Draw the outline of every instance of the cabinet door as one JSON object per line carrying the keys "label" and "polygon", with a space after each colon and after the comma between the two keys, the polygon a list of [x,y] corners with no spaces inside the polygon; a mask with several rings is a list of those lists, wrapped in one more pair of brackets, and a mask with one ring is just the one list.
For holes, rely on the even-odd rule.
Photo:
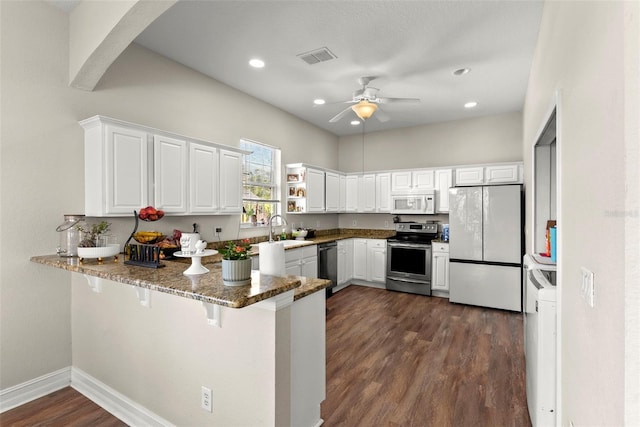
{"label": "cabinet door", "polygon": [[358,199],[359,181],[359,177],[355,175],[350,175],[346,177],[346,212],[357,212],[358,208]]}
{"label": "cabinet door", "polygon": [[436,212],[443,213],[449,213],[449,189],[452,185],[452,169],[440,169],[435,171],[436,199]]}
{"label": "cabinet door", "polygon": [[325,212],[338,212],[340,205],[340,178],[339,174],[332,172],[325,172]]}
{"label": "cabinet door", "polygon": [[376,175],[376,212],[389,213],[391,212],[391,173],[380,173]]}
{"label": "cabinet door", "polygon": [[449,291],[449,255],[446,253],[434,252],[432,258],[432,289],[436,290]]}
{"label": "cabinet door", "polygon": [[386,276],[386,241],[379,239],[369,239],[367,242],[367,280],[374,282],[385,282]]}
{"label": "cabinet door", "polygon": [[346,258],[345,241],[338,241],[337,244],[337,281],[338,281],[337,285],[341,285],[346,282]]}
{"label": "cabinet door", "polygon": [[301,261],[297,260],[285,264],[285,273],[286,275],[290,275],[301,276],[302,275],[300,262]]}
{"label": "cabinet door", "polygon": [[187,163],[188,151],[186,141],[158,135],[154,135],[154,203],[155,207],[169,213],[187,213],[187,201],[188,179]]}
{"label": "cabinet door", "polygon": [[149,205],[149,191],[148,136],[146,132],[106,124],[105,151],[106,170],[105,191],[106,199],[105,214],[132,214],[134,209],[139,209]]}
{"label": "cabinet door", "polygon": [[412,182],[412,175],[411,171],[400,171],[391,173],[391,192],[407,192],[411,190]]}
{"label": "cabinet door", "polygon": [[220,166],[219,209],[220,213],[242,213],[242,154],[221,149],[219,154],[220,158]]}
{"label": "cabinet door", "polygon": [[484,167],[473,167],[471,168],[462,168],[456,169],[456,186],[475,185],[480,185],[484,183]]}
{"label": "cabinet door", "polygon": [[306,257],[301,260],[301,273],[300,275],[305,277],[312,278],[317,278],[318,269],[318,265],[317,256],[313,256],[311,257]]}
{"label": "cabinet door", "polygon": [[346,183],[346,179],[347,179],[345,175],[340,175],[339,178],[339,212],[346,212],[347,208],[347,198]]}
{"label": "cabinet door", "polygon": [[218,172],[219,166],[218,155],[218,151],[215,147],[193,143],[189,143],[190,176],[189,189],[189,211],[195,213],[209,213],[217,212],[219,207],[218,202]]}
{"label": "cabinet door", "polygon": [[357,279],[366,280],[367,278],[367,239],[354,239],[353,242],[354,246],[353,269],[353,278]]}
{"label": "cabinet door", "polygon": [[486,166],[485,170],[485,182],[488,184],[517,183],[520,181],[519,172],[519,167],[516,163],[512,165]]}
{"label": "cabinet door", "polygon": [[434,170],[421,170],[419,171],[412,171],[412,188],[414,191],[429,190],[434,190]]}
{"label": "cabinet door", "polygon": [[374,174],[366,174],[360,177],[359,198],[359,212],[375,212],[376,206],[376,178]]}
{"label": "cabinet door", "polygon": [[324,204],[325,198],[325,172],[323,171],[310,168],[307,168],[306,174],[307,190],[307,212],[324,212],[325,208]]}

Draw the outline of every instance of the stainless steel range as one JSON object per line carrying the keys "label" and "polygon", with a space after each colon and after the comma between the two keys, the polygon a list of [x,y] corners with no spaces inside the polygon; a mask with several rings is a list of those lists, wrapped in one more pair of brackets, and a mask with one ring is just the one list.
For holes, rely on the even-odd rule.
{"label": "stainless steel range", "polygon": [[387,257],[386,288],[391,290],[431,296],[431,256],[432,252],[431,241],[437,237],[437,223],[430,223],[402,222],[395,225],[396,235],[387,239]]}

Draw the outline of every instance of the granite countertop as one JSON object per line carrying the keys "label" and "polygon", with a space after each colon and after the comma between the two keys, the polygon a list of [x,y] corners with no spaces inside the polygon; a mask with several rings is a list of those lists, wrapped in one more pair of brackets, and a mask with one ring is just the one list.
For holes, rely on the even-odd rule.
{"label": "granite countertop", "polygon": [[332,284],[330,280],[309,278],[296,276],[285,276],[281,277],[265,275],[256,270],[252,271],[252,285],[232,287],[223,285],[221,274],[221,263],[217,257],[204,257],[201,263],[210,270],[207,274],[187,276],[183,274],[187,267],[184,262],[163,260],[165,267],[154,269],[123,264],[122,254],[115,262],[113,258],[106,258],[103,264],[99,264],[95,259],[85,259],[81,264],[78,258],[66,258],[56,255],[32,256],[31,261],[36,263],[144,288],[232,308],[242,308],[294,289],[294,301],[324,289]]}

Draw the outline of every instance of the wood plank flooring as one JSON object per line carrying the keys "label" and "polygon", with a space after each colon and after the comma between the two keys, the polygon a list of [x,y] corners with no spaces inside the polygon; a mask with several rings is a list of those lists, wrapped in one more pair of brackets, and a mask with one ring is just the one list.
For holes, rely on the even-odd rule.
{"label": "wood plank flooring", "polygon": [[[403,427],[530,426],[525,398],[525,369],[523,351],[522,316],[516,313],[452,304],[441,298],[420,296],[358,286],[350,286],[327,300],[327,397],[321,408],[325,427],[343,426],[348,427]],[[0,426],[24,427],[29,426],[118,427],[127,425],[69,387],[0,415]]]}
{"label": "wood plank flooring", "polygon": [[420,296],[352,285],[327,300],[327,397],[321,406],[325,426],[438,426],[530,426],[525,395],[525,371],[521,314],[449,303],[447,299]]}
{"label": "wood plank flooring", "polygon": [[0,426],[5,427],[113,427],[127,426],[127,425],[88,399],[71,387],[67,387],[53,393],[0,414]]}

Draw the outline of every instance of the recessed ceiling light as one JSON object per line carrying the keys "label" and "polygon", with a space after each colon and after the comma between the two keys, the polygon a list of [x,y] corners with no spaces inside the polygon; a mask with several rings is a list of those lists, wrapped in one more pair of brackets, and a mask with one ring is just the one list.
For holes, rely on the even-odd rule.
{"label": "recessed ceiling light", "polygon": [[464,104],[464,107],[468,109],[476,107],[479,104],[475,101],[471,101]]}
{"label": "recessed ceiling light", "polygon": [[323,99],[316,99],[312,102],[316,105],[323,105],[325,104],[325,100]]}
{"label": "recessed ceiling light", "polygon": [[468,68],[462,68],[455,70],[452,74],[456,76],[461,76],[466,74],[470,72],[471,70]]}
{"label": "recessed ceiling light", "polygon": [[352,120],[350,124],[354,126],[359,125],[361,122],[357,120]]}
{"label": "recessed ceiling light", "polygon": [[249,61],[249,65],[255,68],[263,68],[265,65],[264,61],[260,60],[261,59],[254,58]]}

